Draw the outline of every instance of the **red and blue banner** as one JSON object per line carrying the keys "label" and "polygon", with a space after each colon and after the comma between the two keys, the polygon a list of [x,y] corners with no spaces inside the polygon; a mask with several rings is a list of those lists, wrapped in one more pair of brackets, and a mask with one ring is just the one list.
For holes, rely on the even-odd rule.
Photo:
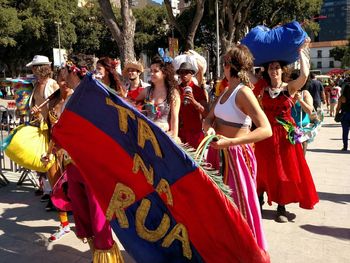
{"label": "red and blue banner", "polygon": [[91,77],[87,76],[82,81],[73,94],[53,132],[54,140],[68,152],[81,172],[84,178],[93,191],[114,231],[128,253],[138,262],[255,262],[268,262],[268,255],[259,248],[247,223],[233,203],[228,199],[202,169],[159,128],[140,113]]}

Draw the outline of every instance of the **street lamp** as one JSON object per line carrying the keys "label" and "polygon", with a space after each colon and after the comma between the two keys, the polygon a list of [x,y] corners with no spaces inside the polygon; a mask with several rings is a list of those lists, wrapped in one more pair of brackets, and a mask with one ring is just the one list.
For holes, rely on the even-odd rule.
{"label": "street lamp", "polygon": [[60,22],[55,22],[57,21],[53,22],[57,25],[58,41],[59,49],[59,66],[60,68],[62,64],[61,63],[61,48],[60,33],[60,26],[63,24]]}

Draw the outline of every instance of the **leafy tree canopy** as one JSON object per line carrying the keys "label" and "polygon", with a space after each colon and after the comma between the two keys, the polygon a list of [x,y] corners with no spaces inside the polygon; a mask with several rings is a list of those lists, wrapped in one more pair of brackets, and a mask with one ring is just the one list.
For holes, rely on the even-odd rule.
{"label": "leafy tree canopy", "polygon": [[145,8],[132,10],[136,19],[135,42],[135,51],[137,55],[142,51],[153,54],[156,52],[158,47],[166,47],[168,42],[167,37],[169,30],[171,29],[167,22],[167,14],[164,6],[159,7],[157,6],[146,6]]}
{"label": "leafy tree canopy", "polygon": [[23,70],[23,66],[36,54],[41,54],[52,58],[52,47],[58,47],[58,41],[57,26],[54,22],[59,22],[61,31],[60,33],[62,46],[64,48],[71,48],[77,39],[74,25],[71,21],[77,9],[77,1],[73,1],[57,0],[53,1],[49,0],[0,0],[0,6],[2,14],[6,14],[10,21],[3,23],[3,19],[7,19],[1,16],[0,23],[2,25],[0,33],[1,37],[1,44],[4,48],[0,49],[1,64],[5,64],[12,73],[12,75],[16,75]]}
{"label": "leafy tree canopy", "polygon": [[295,20],[302,22],[306,19],[311,19],[320,12],[321,5],[323,1],[321,0],[253,0],[254,4],[251,8],[249,19],[249,26],[255,26],[259,24],[264,24],[269,27],[273,27],[279,24],[283,24],[290,21]]}
{"label": "leafy tree canopy", "polygon": [[0,20],[0,47],[14,46],[17,42],[14,38],[18,32],[22,30],[22,25],[20,19],[18,18],[18,14],[16,9],[11,7],[0,7],[0,15],[1,13]]}
{"label": "leafy tree canopy", "polygon": [[343,47],[336,47],[330,50],[330,57],[333,57],[336,61],[340,61],[341,63],[342,68],[346,68],[350,67],[350,41],[347,46]]}

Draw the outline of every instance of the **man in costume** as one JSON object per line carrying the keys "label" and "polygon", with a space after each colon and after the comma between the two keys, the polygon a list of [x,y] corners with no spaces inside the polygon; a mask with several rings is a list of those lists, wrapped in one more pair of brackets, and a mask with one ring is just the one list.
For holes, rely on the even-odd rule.
{"label": "man in costume", "polygon": [[135,101],[135,100],[142,90],[151,85],[142,81],[140,77],[144,70],[143,65],[139,62],[135,61],[137,62],[127,62],[123,70],[123,75],[128,78],[128,80],[125,86],[125,87],[127,91],[127,97],[133,101]]}
{"label": "man in costume", "polygon": [[[52,77],[51,63],[48,58],[48,57],[40,55],[36,55],[31,62],[25,66],[30,67],[36,79],[34,82],[34,88],[29,100],[29,105],[34,116],[41,121],[49,123],[48,112],[49,114],[49,102],[42,106],[41,106],[59,87],[56,81]],[[53,167],[48,173],[38,173],[40,183],[42,186],[44,194],[41,199],[42,202],[49,201],[45,209],[50,211],[55,209],[50,197],[51,191],[54,184],[53,178],[56,173]],[[65,234],[70,232],[70,230],[67,213],[59,210],[58,215],[60,223],[59,229],[49,237],[49,241],[54,241],[59,239]]]}
{"label": "man in costume", "polygon": [[204,89],[198,86],[193,82],[192,78],[195,73],[195,71],[192,66],[189,62],[183,62],[180,66],[176,73],[180,76],[181,82],[179,87],[181,98],[180,115],[179,136],[182,142],[190,144],[192,147],[197,148],[199,144],[204,137],[202,130],[202,120],[206,115],[208,111],[208,105],[207,100]]}
{"label": "man in costume", "polygon": [[[93,254],[93,262],[105,263],[116,262],[123,262],[118,246],[114,241],[109,223],[106,219],[104,214],[89,186],[86,183],[81,173],[67,154],[66,163],[66,170],[68,182],[68,196],[71,201],[74,218],[76,225],[76,234],[79,238],[88,243]],[[79,55],[75,56],[72,56],[65,66],[59,71],[58,82],[61,87],[66,87],[74,90],[80,83],[81,79],[85,76],[88,70],[91,71],[93,63],[93,56],[88,56]]]}

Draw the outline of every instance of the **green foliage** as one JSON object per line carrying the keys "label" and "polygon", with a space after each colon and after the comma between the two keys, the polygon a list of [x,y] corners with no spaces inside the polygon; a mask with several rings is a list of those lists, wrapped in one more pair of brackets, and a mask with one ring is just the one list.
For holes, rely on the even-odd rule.
{"label": "green foliage", "polygon": [[16,41],[14,38],[17,33],[22,29],[21,21],[18,18],[17,10],[15,8],[9,7],[11,8],[0,7],[0,15],[1,13],[0,20],[0,47],[3,46],[3,47],[10,46],[14,46],[16,45]]}
{"label": "green foliage", "polygon": [[341,61],[345,54],[347,48],[345,47],[336,47],[331,50],[330,51],[330,57],[332,57],[337,61]]}
{"label": "green foliage", "polygon": [[336,61],[340,61],[341,62],[341,66],[342,68],[346,68],[350,67],[350,41],[349,44],[345,47],[336,47],[331,50],[330,51],[330,57],[333,57]]}
{"label": "green foliage", "polygon": [[133,9],[133,13],[136,19],[136,24],[135,37],[134,42],[136,55],[142,51],[154,54],[157,50],[158,47],[167,47],[168,45],[167,35],[169,34],[170,30],[169,26],[167,23],[167,14],[166,10],[164,6],[146,6],[145,8],[139,9]]}
{"label": "green foliage", "polygon": [[77,50],[82,53],[93,54],[97,52],[100,48],[100,39],[104,36],[105,30],[103,18],[101,15],[101,12],[98,5],[96,4],[89,8],[79,8],[77,14],[72,18],[72,22],[75,27],[75,32],[78,37],[76,42],[73,46],[73,50]]}
{"label": "green foliage", "polygon": [[[258,25],[264,24],[269,27],[274,27],[274,26],[295,20],[302,22],[309,20],[308,23],[304,23],[304,27],[308,32],[316,34],[319,29],[318,24],[313,22],[312,18],[319,14],[322,2],[322,0],[251,0],[246,3],[247,5],[242,8],[242,12],[248,11],[246,20],[241,14],[239,14],[235,24],[236,31],[233,32],[234,37],[234,41],[238,41],[244,34],[246,30],[254,27]],[[205,47],[209,52],[209,56],[211,60],[209,64],[210,71],[215,70],[213,66],[217,63],[215,62],[216,52],[216,25],[215,0],[208,0],[205,4],[204,15],[196,35],[194,43],[197,46]],[[220,34],[224,37],[229,37],[229,30],[234,27],[229,26],[229,17],[219,16],[221,28]],[[235,17],[235,8],[240,5],[243,1],[228,0],[233,8],[231,13],[232,17],[231,18]],[[229,45],[233,43],[223,41],[220,38],[221,50],[224,50],[223,45]],[[224,10],[223,4],[223,0],[219,0],[219,10]],[[182,28],[189,25],[188,19],[184,19]]]}
{"label": "green foliage", "polygon": [[[0,65],[6,64],[9,69],[15,74],[24,69],[24,65],[36,54],[46,55],[52,59],[52,48],[58,48],[58,28],[56,22],[60,22],[60,33],[61,47],[78,52],[93,54],[100,56],[106,56],[117,57],[119,52],[116,42],[113,41],[111,33],[105,23],[97,0],[90,0],[88,7],[80,8],[77,5],[78,0],[0,0]],[[157,51],[157,47],[168,47],[168,37],[173,35],[179,39],[180,49],[185,43],[185,39],[189,29],[189,25],[193,18],[195,13],[196,0],[186,0],[190,5],[176,19],[180,24],[179,28],[180,32],[169,26],[166,10],[164,6],[148,6],[142,9],[132,9],[136,20],[136,31],[134,41],[136,55],[143,51],[151,55]],[[258,24],[265,23],[268,27],[295,19],[301,22],[319,13],[321,0],[251,0],[252,4],[247,21],[242,21],[242,28],[246,26],[250,28]],[[207,0],[205,4],[205,12],[194,41],[195,46],[210,51],[210,58],[215,57],[216,34],[215,13],[215,0]],[[317,31],[317,24],[309,23],[305,26],[312,31]],[[120,10],[114,9],[119,25],[121,20]],[[241,1],[229,0],[236,6]],[[218,1],[221,9],[223,0]],[[227,21],[228,17],[222,20]]]}
{"label": "green foliage", "polygon": [[302,22],[306,19],[310,19],[316,15],[319,14],[322,2],[322,0],[254,0],[253,6],[252,6],[249,18],[250,26],[255,26],[259,24],[265,24],[270,27],[273,27],[281,23],[282,24],[295,20]]}
{"label": "green foliage", "polygon": [[10,21],[1,26],[1,40],[11,39],[11,44],[5,45],[1,44],[6,47],[0,50],[1,64],[7,64],[13,74],[17,74],[30,59],[36,54],[41,54],[52,58],[52,47],[58,47],[58,38],[56,22],[61,22],[60,30],[61,42],[63,48],[70,48],[76,41],[77,37],[75,33],[75,26],[70,22],[77,9],[77,1],[73,1],[57,0],[53,1],[49,0],[24,0],[22,1],[8,0],[6,1],[1,1],[1,13],[12,14],[4,18]]}
{"label": "green foliage", "polygon": [[350,50],[348,49],[345,53],[343,58],[342,59],[342,68],[349,68],[350,66]]}

